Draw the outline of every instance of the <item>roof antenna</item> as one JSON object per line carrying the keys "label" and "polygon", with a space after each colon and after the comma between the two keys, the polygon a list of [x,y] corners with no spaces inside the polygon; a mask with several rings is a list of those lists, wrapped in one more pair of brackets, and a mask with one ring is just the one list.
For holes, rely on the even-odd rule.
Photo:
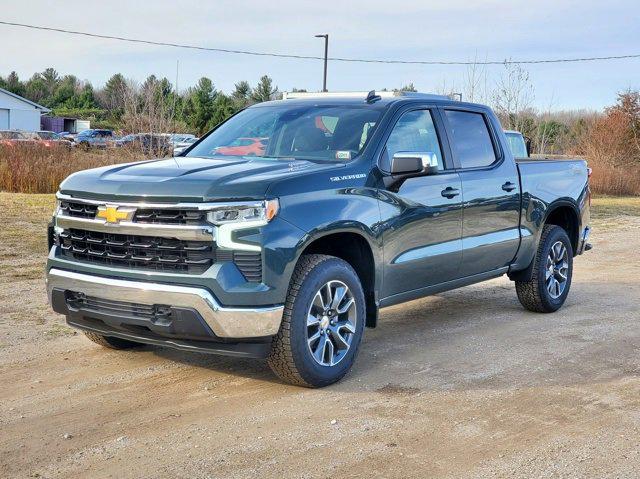
{"label": "roof antenna", "polygon": [[377,101],[381,100],[382,97],[381,96],[376,94],[375,90],[371,90],[367,95],[365,102],[369,104],[373,103]]}

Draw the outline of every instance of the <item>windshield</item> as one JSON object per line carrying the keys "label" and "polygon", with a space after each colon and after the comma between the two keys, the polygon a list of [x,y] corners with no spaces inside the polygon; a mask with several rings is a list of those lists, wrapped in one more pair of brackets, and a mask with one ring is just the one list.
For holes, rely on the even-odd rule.
{"label": "windshield", "polygon": [[35,133],[39,138],[45,140],[56,139],[59,137],[53,132],[45,131],[41,131]]}
{"label": "windshield", "polygon": [[505,133],[509,147],[512,153],[515,158],[524,158],[528,157],[526,145],[523,136],[519,133]]}
{"label": "windshield", "polygon": [[382,108],[370,105],[343,105],[339,106],[297,105],[288,105],[284,102],[278,105],[257,107],[246,109],[230,119],[205,138],[188,153],[187,157],[250,156],[269,158],[290,158],[333,161],[347,161],[360,154],[367,141],[371,136],[382,112]]}

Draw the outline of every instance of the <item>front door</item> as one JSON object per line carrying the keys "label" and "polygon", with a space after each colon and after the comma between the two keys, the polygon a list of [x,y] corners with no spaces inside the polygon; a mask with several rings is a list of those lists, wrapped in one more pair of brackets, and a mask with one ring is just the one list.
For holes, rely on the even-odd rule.
{"label": "front door", "polygon": [[407,179],[399,185],[380,192],[381,198],[380,202],[384,245],[385,270],[382,297],[388,297],[448,281],[458,276],[461,260],[462,208],[462,186],[458,173],[449,168],[454,165],[448,160],[449,152],[448,147],[436,128],[441,122],[437,111],[425,108],[406,111],[399,117],[386,143],[379,166],[384,171],[389,171],[390,161],[394,154],[418,152],[437,159],[437,173]]}
{"label": "front door", "polygon": [[497,137],[498,125],[493,125],[483,110],[444,109],[444,117],[446,121],[449,140],[462,183],[463,195],[462,262],[461,277],[487,272],[510,265],[519,247],[520,195],[519,175],[514,161],[509,152],[503,151]]}

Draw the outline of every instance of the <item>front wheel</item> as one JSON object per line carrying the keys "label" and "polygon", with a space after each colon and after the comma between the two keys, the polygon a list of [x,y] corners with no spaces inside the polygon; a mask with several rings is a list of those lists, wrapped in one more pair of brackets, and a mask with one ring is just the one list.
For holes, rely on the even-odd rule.
{"label": "front wheel", "polygon": [[558,226],[552,225],[545,225],[543,230],[534,262],[532,275],[530,280],[525,282],[516,281],[516,290],[519,300],[524,307],[530,311],[547,313],[557,311],[564,303],[568,295],[572,280],[573,260],[573,251],[571,243],[565,230]]}
{"label": "front wheel", "polygon": [[363,333],[366,314],[364,292],[357,274],[349,264],[337,257],[314,254],[302,256],[297,265],[290,284],[282,321],[278,334],[273,338],[268,364],[281,379],[292,384],[308,387],[322,387],[338,381],[348,372],[355,360]]}

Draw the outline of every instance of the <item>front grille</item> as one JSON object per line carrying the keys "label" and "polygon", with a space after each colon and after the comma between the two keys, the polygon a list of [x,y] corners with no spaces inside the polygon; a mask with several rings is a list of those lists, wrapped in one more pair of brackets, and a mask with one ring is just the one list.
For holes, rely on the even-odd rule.
{"label": "front grille", "polygon": [[[138,208],[132,222],[150,224],[185,225],[200,225],[206,223],[206,211],[202,211],[190,209],[154,208]],[[66,200],[62,200],[60,206],[61,212],[66,216],[94,219],[97,212],[98,206],[94,204],[88,204]]]}
{"label": "front grille", "polygon": [[205,223],[206,219],[206,212],[197,210],[179,209],[138,209],[135,214],[134,218],[134,222],[152,224],[187,225],[199,225]]}
{"label": "front grille", "polygon": [[62,213],[66,216],[84,218],[94,219],[96,215],[97,211],[97,205],[87,204],[82,203],[63,200],[60,204],[60,209]]}
{"label": "front grille", "polygon": [[184,272],[192,274],[198,274],[203,272],[215,262],[215,246],[212,242],[184,241],[166,238],[126,235],[72,229],[59,234],[59,241],[63,255],[76,261],[96,263],[113,266],[172,272]]}
{"label": "front grille", "polygon": [[68,306],[74,309],[80,309],[91,312],[151,320],[155,322],[160,321],[166,321],[170,320],[172,315],[170,306],[166,305],[149,305],[119,301],[98,298],[75,292],[66,292],[66,298]]}
{"label": "front grille", "polygon": [[[71,260],[117,267],[192,274],[201,274],[215,263],[233,262],[247,281],[258,283],[262,281],[262,262],[261,253],[217,249],[215,243],[208,241],[185,241],[167,238],[106,233],[77,229],[64,230],[58,235],[57,242],[60,246],[62,256]],[[183,208],[137,208],[132,221],[136,223],[171,225],[176,226],[194,226],[206,224],[206,211]],[[95,219],[99,205],[70,200],[60,200],[61,215],[77,218]]]}

